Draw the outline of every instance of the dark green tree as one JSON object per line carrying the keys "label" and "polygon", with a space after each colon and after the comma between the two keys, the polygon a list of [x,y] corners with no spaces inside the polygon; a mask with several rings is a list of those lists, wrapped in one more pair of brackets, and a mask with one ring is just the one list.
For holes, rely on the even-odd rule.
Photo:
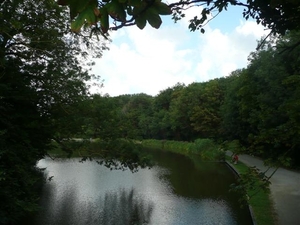
{"label": "dark green tree", "polygon": [[98,138],[106,140],[109,139],[115,139],[121,137],[122,128],[120,122],[121,118],[119,110],[116,99],[111,97],[107,95],[102,96],[97,94],[95,94],[81,104],[79,115],[84,116],[84,124],[83,122],[84,130],[84,134],[80,137],[85,136],[88,138]]}
{"label": "dark green tree", "polygon": [[[16,0],[2,2],[0,9],[0,132],[0,224],[20,224],[22,219],[37,210],[38,190],[42,176],[36,168],[36,162],[47,154],[51,141],[59,134],[67,135],[74,126],[70,126],[68,132],[60,122],[62,116],[66,119],[71,114],[70,107],[81,100],[81,96],[87,95],[87,87],[85,82],[92,77],[80,65],[78,58],[86,54],[78,43],[83,41],[82,36],[75,36],[68,33],[67,13],[53,1],[42,1],[38,2],[29,0],[23,1]],[[100,55],[102,51],[100,47],[98,52]]]}
{"label": "dark green tree", "polygon": [[198,101],[193,106],[190,117],[191,124],[193,128],[201,138],[207,138],[218,139],[221,134],[221,115],[220,110],[224,100],[224,94],[219,83],[220,81],[217,79],[204,83],[202,83],[202,88],[195,92],[195,96],[198,96]]}
{"label": "dark green tree", "polygon": [[129,138],[137,139],[146,138],[150,136],[150,118],[152,115],[152,103],[153,97],[142,93],[141,94],[137,94],[133,95],[130,96],[130,100],[125,104],[121,110],[122,112],[124,122],[126,122],[125,128],[124,132],[126,132],[126,137]]}
{"label": "dark green tree", "polygon": [[299,143],[296,138],[299,127],[298,106],[299,100],[299,63],[299,47],[297,44],[299,36],[298,32],[293,32],[277,40],[275,39],[265,43],[262,49],[251,54],[248,68],[238,73],[234,78],[229,87],[223,109],[223,129],[227,134],[227,138],[232,140],[237,139],[250,151],[254,154],[259,155],[267,159],[271,164],[276,163],[279,165],[290,165],[292,159],[292,164],[299,164],[299,154],[298,150]]}
{"label": "dark green tree", "polygon": [[153,116],[151,122],[151,127],[152,137],[158,139],[172,139],[173,137],[171,126],[172,126],[170,118],[170,107],[173,96],[173,92],[176,90],[176,86],[173,88],[168,88],[164,90],[160,91],[160,93],[154,98],[153,103],[152,109],[153,111]]}
{"label": "dark green tree", "polygon": [[[229,141],[238,140],[242,142],[242,143],[246,145],[249,132],[249,124],[245,121],[244,117],[241,112],[240,105],[241,97],[240,93],[240,89],[245,90],[244,86],[248,81],[244,81],[245,77],[246,70],[244,69],[242,70],[237,70],[232,72],[230,76],[226,78],[227,80],[224,102],[221,107],[222,121],[222,132],[224,139]],[[247,100],[250,106],[251,100],[250,102],[251,94]]]}

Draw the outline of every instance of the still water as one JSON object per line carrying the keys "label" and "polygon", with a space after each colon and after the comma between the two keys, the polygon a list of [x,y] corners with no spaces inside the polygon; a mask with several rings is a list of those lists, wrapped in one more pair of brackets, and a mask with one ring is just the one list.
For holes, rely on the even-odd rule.
{"label": "still water", "polygon": [[80,225],[84,224],[95,225],[103,224],[112,225],[142,224],[165,225],[248,225],[253,223],[247,208],[240,208],[237,195],[229,192],[229,185],[235,181],[235,176],[224,163],[211,163],[196,161],[192,161],[188,158],[177,154],[162,152],[157,152],[152,156],[158,164],[150,169],[141,169],[135,173],[128,171],[111,170],[92,161],[80,163],[78,159],[57,160],[45,159],[39,161],[38,167],[46,168],[45,173],[48,178],[53,177],[45,186],[41,200],[42,211],[36,220],[37,225]]}

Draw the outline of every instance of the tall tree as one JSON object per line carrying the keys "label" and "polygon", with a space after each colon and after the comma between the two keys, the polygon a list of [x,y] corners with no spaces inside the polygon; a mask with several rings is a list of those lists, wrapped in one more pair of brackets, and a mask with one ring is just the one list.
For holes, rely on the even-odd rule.
{"label": "tall tree", "polygon": [[256,155],[260,155],[276,163],[289,165],[291,159],[294,165],[299,163],[299,153],[298,149],[299,143],[297,139],[299,128],[298,106],[300,101],[299,96],[299,59],[298,32],[292,32],[284,37],[266,42],[263,48],[251,54],[248,68],[239,72],[230,85],[223,108],[224,122],[224,130],[227,130],[227,138],[232,139],[237,139],[251,151]]}
{"label": "tall tree", "polygon": [[[82,37],[68,34],[67,13],[53,1],[14,0],[1,2],[0,11],[0,136],[0,224],[20,224],[20,219],[37,209],[38,193],[36,189],[39,185],[41,176],[35,167],[36,161],[44,157],[47,152],[51,140],[60,128],[57,123],[61,116],[65,114],[69,106],[79,101],[83,95],[87,95],[87,87],[85,82],[91,78],[87,71],[82,68],[78,60],[79,56],[86,55],[78,44]],[[100,47],[98,52],[100,55],[102,50]]]}
{"label": "tall tree", "polygon": [[123,129],[121,123],[121,117],[119,113],[119,110],[116,99],[108,96],[109,95],[101,96],[97,94],[93,94],[89,99],[82,103],[81,110],[77,115],[85,117],[83,125],[85,126],[85,135],[90,138],[100,138],[104,140],[110,139],[121,138],[121,133]]}
{"label": "tall tree", "polygon": [[169,112],[171,102],[172,100],[172,95],[174,91],[174,88],[167,88],[167,89],[160,91],[160,92],[153,100],[152,111],[153,109],[153,114],[151,122],[151,129],[152,137],[156,138],[157,139],[171,139],[172,137],[171,125],[172,126],[170,119],[170,110]]}
{"label": "tall tree", "polygon": [[248,131],[245,131],[245,125],[240,115],[239,110],[239,104],[240,98],[238,94],[244,74],[245,74],[245,69],[241,70],[237,70],[232,72],[226,79],[226,87],[225,91],[224,102],[221,107],[222,123],[222,135],[224,139],[230,141],[238,139],[244,141],[248,135]]}
{"label": "tall tree", "polygon": [[224,93],[219,84],[219,80],[216,79],[202,84],[202,88],[195,93],[195,96],[199,96],[198,101],[193,107],[191,111],[191,117],[190,115],[191,124],[193,128],[201,138],[216,138],[216,139],[220,137],[221,127],[221,116],[220,111],[222,103],[223,105]]}
{"label": "tall tree", "polygon": [[131,95],[130,100],[123,106],[122,111],[124,117],[122,117],[126,120],[127,124],[127,128],[126,131],[128,139],[129,138],[135,138],[139,139],[149,137],[150,135],[150,117],[152,114],[152,101],[153,97],[142,93],[140,94]]}

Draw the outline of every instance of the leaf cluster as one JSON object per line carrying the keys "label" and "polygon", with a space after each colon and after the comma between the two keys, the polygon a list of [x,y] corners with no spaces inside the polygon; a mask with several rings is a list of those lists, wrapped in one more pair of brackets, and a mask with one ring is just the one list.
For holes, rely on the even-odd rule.
{"label": "leaf cluster", "polygon": [[82,26],[93,26],[92,30],[105,36],[109,29],[116,30],[126,26],[136,25],[141,29],[145,28],[147,21],[153,28],[159,28],[162,22],[161,15],[171,15],[175,22],[185,17],[185,11],[193,7],[200,7],[200,13],[190,20],[189,29],[192,31],[199,30],[203,33],[205,32],[204,28],[206,24],[224,10],[228,10],[230,6],[243,8],[243,16],[246,20],[253,19],[259,24],[261,24],[270,30],[270,34],[278,34],[283,35],[292,30],[298,30],[300,22],[300,3],[296,0],[249,0],[245,1],[237,0],[180,0],[170,4],[163,3],[161,0],[101,0],[103,1],[91,0],[87,1],[81,0],[59,0],[58,5],[69,5],[71,21],[72,19],[71,27],[74,32],[79,32]]}
{"label": "leaf cluster", "polygon": [[[147,21],[153,28],[159,28],[162,22],[160,15],[167,15],[171,14],[171,9],[164,3],[159,0],[107,0],[100,2],[96,0],[85,1],[83,0],[78,1],[70,0],[62,0],[58,1],[58,5],[68,5],[70,9],[70,16],[72,21],[71,28],[74,32],[79,32],[83,26],[94,26],[94,29],[99,31],[101,34],[105,35],[109,29],[118,29],[119,27],[136,24],[141,29],[145,28]],[[109,23],[112,19],[113,26]]]}

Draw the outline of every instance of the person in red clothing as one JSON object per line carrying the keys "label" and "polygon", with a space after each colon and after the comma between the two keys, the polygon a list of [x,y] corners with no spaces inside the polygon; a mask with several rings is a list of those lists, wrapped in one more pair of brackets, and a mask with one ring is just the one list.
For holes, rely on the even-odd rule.
{"label": "person in red clothing", "polygon": [[238,160],[239,158],[237,154],[234,154],[233,159],[233,163],[236,164],[238,163]]}

